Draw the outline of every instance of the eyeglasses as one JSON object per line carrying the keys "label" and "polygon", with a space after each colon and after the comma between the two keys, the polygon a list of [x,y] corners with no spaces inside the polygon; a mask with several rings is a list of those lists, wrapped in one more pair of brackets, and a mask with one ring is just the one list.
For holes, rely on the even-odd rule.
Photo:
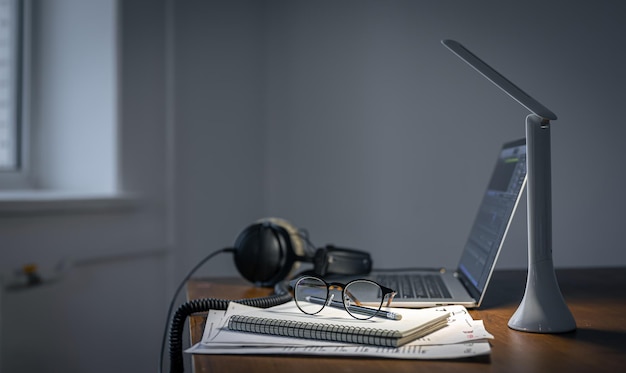
{"label": "eyeglasses", "polygon": [[362,279],[356,280],[343,284],[334,282],[328,283],[322,279],[311,276],[305,276],[296,280],[294,286],[294,299],[297,306],[303,313],[311,315],[319,313],[326,306],[345,309],[352,317],[362,320],[370,319],[375,316],[399,320],[402,316],[396,313],[381,310],[384,302],[388,308],[396,292],[373,281]]}

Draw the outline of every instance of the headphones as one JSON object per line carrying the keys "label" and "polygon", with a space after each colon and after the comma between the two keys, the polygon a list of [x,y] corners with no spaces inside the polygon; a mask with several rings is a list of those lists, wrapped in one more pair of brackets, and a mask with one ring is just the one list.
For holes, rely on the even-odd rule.
{"label": "headphones", "polygon": [[305,234],[285,220],[277,218],[264,218],[247,227],[237,236],[234,246],[234,258],[235,264],[240,274],[249,281],[259,286],[272,286],[285,279],[304,262],[309,262],[314,264],[313,273],[319,276],[336,275],[360,275],[369,273],[372,267],[372,262],[369,253],[358,250],[337,247],[330,245],[316,249],[314,253],[310,251],[311,246]]}

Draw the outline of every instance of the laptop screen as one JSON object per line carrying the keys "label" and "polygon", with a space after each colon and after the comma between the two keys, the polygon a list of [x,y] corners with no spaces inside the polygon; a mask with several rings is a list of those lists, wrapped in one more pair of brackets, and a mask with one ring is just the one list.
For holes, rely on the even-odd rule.
{"label": "laptop screen", "polygon": [[457,271],[459,276],[474,297],[478,299],[483,292],[492,272],[506,234],[526,181],[526,146],[525,139],[504,144],[500,152],[493,172],[462,254]]}

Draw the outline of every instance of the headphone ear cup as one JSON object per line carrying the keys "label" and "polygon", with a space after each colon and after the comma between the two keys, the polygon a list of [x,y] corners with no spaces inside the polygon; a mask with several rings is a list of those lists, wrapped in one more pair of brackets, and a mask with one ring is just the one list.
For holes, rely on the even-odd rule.
{"label": "headphone ear cup", "polygon": [[287,277],[293,266],[297,257],[294,251],[289,232],[283,227],[268,220],[265,220],[251,225],[242,231],[236,239],[234,247],[235,251],[234,258],[235,264],[240,274],[249,281],[259,286],[272,286]]}

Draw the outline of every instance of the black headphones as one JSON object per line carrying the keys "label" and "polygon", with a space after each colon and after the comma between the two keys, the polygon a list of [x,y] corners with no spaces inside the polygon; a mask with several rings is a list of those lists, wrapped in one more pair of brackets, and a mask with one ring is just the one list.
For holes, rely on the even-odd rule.
{"label": "black headphones", "polygon": [[370,273],[372,262],[369,253],[358,250],[335,247],[331,245],[316,249],[312,255],[307,247],[308,243],[305,236],[287,221],[276,218],[264,218],[245,228],[237,237],[234,246],[234,261],[239,272],[243,277],[259,286],[272,286],[285,279],[303,262],[310,262],[314,264],[313,272],[317,275],[324,276],[333,274],[340,275],[360,275]]}

